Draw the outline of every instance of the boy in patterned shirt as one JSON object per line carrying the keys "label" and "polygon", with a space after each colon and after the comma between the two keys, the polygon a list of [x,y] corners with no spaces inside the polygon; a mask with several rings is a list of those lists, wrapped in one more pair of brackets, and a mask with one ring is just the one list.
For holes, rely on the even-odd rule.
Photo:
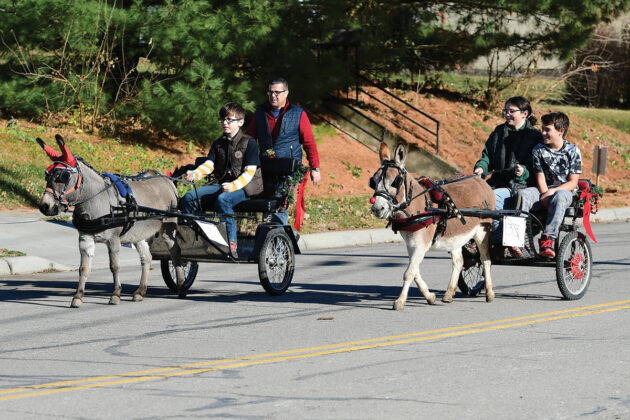
{"label": "boy in patterned shirt", "polygon": [[554,242],[557,238],[560,226],[563,222],[565,211],[572,203],[579,177],[582,172],[582,161],[580,149],[563,138],[568,134],[569,124],[569,117],[561,112],[552,112],[541,117],[543,142],[535,147],[532,152],[533,158],[534,179],[537,187],[532,187],[521,190],[518,194],[521,201],[520,209],[526,211],[542,206],[549,209],[545,229],[540,239],[540,255],[549,258],[555,257]]}

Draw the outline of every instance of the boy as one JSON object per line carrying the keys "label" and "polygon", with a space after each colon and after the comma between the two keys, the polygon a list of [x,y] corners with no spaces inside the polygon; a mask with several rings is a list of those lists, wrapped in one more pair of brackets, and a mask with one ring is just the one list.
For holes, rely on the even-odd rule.
{"label": "boy", "polygon": [[557,238],[560,226],[563,221],[566,208],[571,205],[579,177],[582,172],[582,161],[580,149],[563,138],[568,134],[569,124],[569,117],[561,112],[552,112],[541,117],[543,143],[534,147],[532,161],[536,186],[519,191],[519,195],[521,199],[521,210],[528,211],[534,207],[544,206],[548,211],[546,226],[540,241],[540,255],[549,258],[555,257],[554,242]]}
{"label": "boy", "polygon": [[[263,187],[258,148],[255,140],[241,131],[244,122],[245,112],[241,105],[233,101],[223,106],[219,113],[219,118],[224,134],[212,144],[206,161],[193,171],[187,171],[185,179],[189,181],[198,181],[214,172],[217,183],[198,188],[196,195],[194,190],[188,191],[180,201],[179,206],[181,210],[190,213],[199,212],[197,197],[211,196],[214,202],[215,209],[221,213],[230,215],[234,213],[233,207],[237,204],[263,192]],[[220,218],[226,225],[231,257],[237,258],[237,237],[235,220],[231,217]]]}

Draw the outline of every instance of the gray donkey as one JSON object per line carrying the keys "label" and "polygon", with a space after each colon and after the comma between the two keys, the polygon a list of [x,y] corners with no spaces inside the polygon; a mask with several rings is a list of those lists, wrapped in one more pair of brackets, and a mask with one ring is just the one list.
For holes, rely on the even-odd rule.
{"label": "gray donkey", "polygon": [[[183,284],[184,276],[181,268],[180,249],[175,240],[176,230],[176,222],[175,218],[166,219],[162,216],[133,212],[133,204],[169,211],[176,209],[178,197],[176,188],[171,180],[154,171],[149,171],[135,176],[119,179],[101,174],[79,157],[74,157],[62,138],[58,133],[55,137],[62,153],[56,151],[37,137],[37,141],[54,163],[46,171],[46,189],[40,201],[39,209],[44,215],[51,216],[57,215],[62,207],[66,211],[69,206],[74,206],[73,221],[79,232],[79,246],[81,257],[79,275],[79,283],[71,304],[73,308],[81,307],[86,281],[89,273],[96,242],[106,243],[109,254],[110,267],[113,277],[114,286],[109,304],[119,304],[122,287],[119,278],[119,256],[121,244],[133,243],[139,253],[142,271],[139,287],[133,294],[133,301],[141,301],[146,293],[151,260],[149,245],[146,240],[157,233],[162,235],[169,249],[178,280],[178,284]],[[126,207],[132,210],[119,210]]]}

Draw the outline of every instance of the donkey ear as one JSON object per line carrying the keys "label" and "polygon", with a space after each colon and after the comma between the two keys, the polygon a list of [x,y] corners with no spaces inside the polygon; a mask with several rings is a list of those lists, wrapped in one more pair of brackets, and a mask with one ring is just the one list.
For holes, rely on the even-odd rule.
{"label": "donkey ear", "polygon": [[76,165],[76,160],[73,155],[70,151],[63,138],[60,134],[56,134],[55,137],[62,153],[61,156],[61,160],[69,165],[73,167]]}
{"label": "donkey ear", "polygon": [[389,149],[386,143],[384,142],[383,141],[380,145],[379,151],[379,155],[381,162],[386,160],[390,160],[390,154]]}
{"label": "donkey ear", "polygon": [[398,166],[403,167],[404,165],[405,160],[406,156],[406,152],[404,144],[400,143],[399,143],[396,148],[395,150],[395,154],[394,158],[395,162]]}
{"label": "donkey ear", "polygon": [[56,134],[55,137],[56,140],[59,146],[59,147],[63,147],[65,144],[65,142],[63,138],[60,134]]}
{"label": "donkey ear", "polygon": [[51,147],[47,145],[46,144],[41,138],[37,137],[36,140],[37,142],[42,148],[53,162],[58,161],[61,157],[62,155]]}

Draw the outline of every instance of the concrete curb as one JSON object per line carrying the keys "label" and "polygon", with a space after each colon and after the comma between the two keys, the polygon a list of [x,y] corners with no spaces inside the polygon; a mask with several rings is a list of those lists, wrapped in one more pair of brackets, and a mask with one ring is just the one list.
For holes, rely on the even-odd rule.
{"label": "concrete curb", "polygon": [[0,264],[0,274],[28,274],[49,271],[69,271],[74,268],[53,262],[47,259],[35,256],[20,256],[18,257],[8,257],[1,259],[9,269],[9,273],[4,273],[3,270],[2,264]]}
{"label": "concrete curb", "polygon": [[301,251],[310,251],[328,248],[372,245],[377,243],[398,242],[402,242],[402,237],[394,232],[390,229],[381,228],[379,229],[340,231],[319,233],[302,235],[297,243]]}

